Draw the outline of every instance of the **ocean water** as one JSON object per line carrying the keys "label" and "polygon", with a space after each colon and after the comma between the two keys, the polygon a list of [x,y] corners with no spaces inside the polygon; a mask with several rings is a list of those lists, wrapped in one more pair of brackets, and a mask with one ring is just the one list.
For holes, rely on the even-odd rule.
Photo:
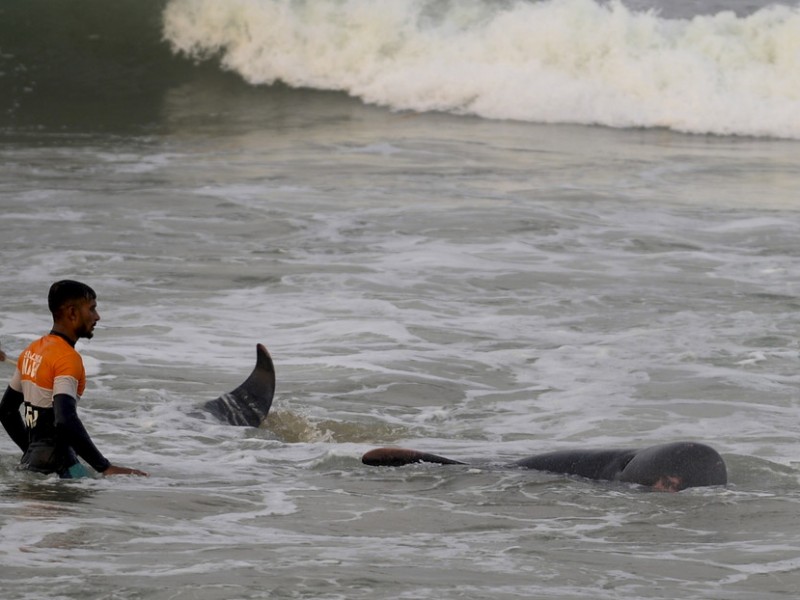
{"label": "ocean water", "polygon": [[[45,299],[51,281],[70,276],[97,289],[101,319],[94,338],[79,344],[90,377],[80,414],[98,446],[114,462],[148,470],[150,477],[63,481],[17,472],[18,448],[0,434],[0,596],[5,600],[127,600],[489,598],[768,600],[794,598],[800,586],[798,419],[800,342],[800,6],[757,2],[393,1],[6,0],[0,13],[0,343],[12,357],[51,326]],[[688,438],[717,447],[728,465],[729,485],[667,494],[549,474],[500,468],[507,461],[554,448],[638,447]],[[251,370],[259,341],[271,349],[279,381],[272,415],[263,428],[231,428],[200,412],[197,406],[238,385]],[[474,462],[473,466],[374,469],[360,464],[361,453],[378,445],[404,445]]]}

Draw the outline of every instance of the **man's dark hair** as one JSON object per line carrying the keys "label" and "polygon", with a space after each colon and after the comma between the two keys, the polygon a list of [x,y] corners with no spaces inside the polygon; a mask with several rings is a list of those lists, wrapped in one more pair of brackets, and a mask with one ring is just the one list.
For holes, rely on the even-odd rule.
{"label": "man's dark hair", "polygon": [[68,303],[80,300],[96,300],[96,293],[92,288],[83,283],[71,280],[63,280],[54,283],[50,288],[48,296],[48,306],[51,312],[54,316]]}

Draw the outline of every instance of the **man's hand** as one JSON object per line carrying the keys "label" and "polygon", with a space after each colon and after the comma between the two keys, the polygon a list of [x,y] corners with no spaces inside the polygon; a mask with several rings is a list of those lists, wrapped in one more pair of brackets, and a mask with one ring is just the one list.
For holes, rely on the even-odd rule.
{"label": "man's hand", "polygon": [[120,475],[131,475],[148,477],[150,475],[143,471],[136,469],[126,467],[111,465],[102,473],[103,476]]}

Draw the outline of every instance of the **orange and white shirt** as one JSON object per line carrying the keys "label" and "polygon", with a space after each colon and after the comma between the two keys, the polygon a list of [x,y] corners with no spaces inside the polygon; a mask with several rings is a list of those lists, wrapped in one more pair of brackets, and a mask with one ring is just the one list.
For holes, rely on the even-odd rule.
{"label": "orange and white shirt", "polygon": [[86,379],[82,358],[68,340],[52,332],[28,346],[18,359],[17,368],[9,386],[22,396],[24,405],[23,419],[28,435],[28,445],[18,442],[24,453],[21,462],[27,469],[43,473],[58,473],[61,477],[72,476],[71,468],[78,463],[78,455],[99,472],[103,472],[111,464],[97,449],[75,413],[75,404],[61,402],[59,406],[61,413],[57,424],[55,399],[63,395],[69,396],[77,403],[85,389]]}
{"label": "orange and white shirt", "polygon": [[26,350],[21,353],[17,363],[17,368],[9,384],[11,388],[22,393],[26,404],[34,408],[49,409],[53,408],[53,397],[58,394],[68,394],[78,401],[85,390],[86,382],[85,370],[80,354],[61,336],[51,333],[31,343]]}

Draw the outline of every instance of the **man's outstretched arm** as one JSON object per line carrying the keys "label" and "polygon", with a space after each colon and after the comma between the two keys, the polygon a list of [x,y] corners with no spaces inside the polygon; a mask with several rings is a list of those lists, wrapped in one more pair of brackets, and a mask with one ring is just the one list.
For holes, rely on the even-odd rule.
{"label": "man's outstretched arm", "polygon": [[60,434],[80,457],[87,461],[93,469],[104,475],[130,474],[147,476],[145,472],[134,469],[112,465],[96,447],[77,414],[77,404],[75,399],[67,394],[57,394],[54,398],[55,424]]}

